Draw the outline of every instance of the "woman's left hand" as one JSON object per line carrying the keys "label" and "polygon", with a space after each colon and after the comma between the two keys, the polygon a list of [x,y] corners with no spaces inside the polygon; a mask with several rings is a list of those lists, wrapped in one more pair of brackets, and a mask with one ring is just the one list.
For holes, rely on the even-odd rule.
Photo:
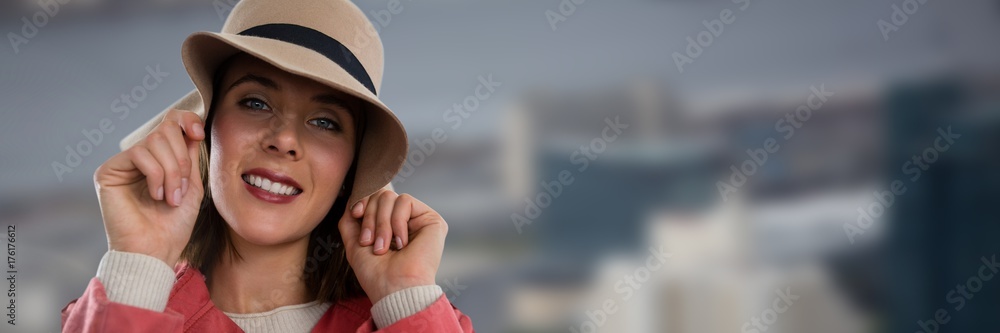
{"label": "woman's left hand", "polygon": [[434,210],[409,194],[398,194],[392,190],[384,189],[364,199],[346,212],[339,223],[347,258],[364,290],[373,303],[394,292],[411,287],[435,284],[435,277],[440,263],[448,227],[444,219]]}

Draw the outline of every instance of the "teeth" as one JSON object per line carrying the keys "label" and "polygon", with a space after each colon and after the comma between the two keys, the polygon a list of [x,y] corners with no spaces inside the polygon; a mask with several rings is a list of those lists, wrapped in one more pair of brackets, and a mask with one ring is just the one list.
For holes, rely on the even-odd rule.
{"label": "teeth", "polygon": [[272,182],[271,180],[254,175],[245,175],[241,178],[247,183],[271,193],[282,195],[292,195],[300,193],[301,191],[291,186],[277,182]]}

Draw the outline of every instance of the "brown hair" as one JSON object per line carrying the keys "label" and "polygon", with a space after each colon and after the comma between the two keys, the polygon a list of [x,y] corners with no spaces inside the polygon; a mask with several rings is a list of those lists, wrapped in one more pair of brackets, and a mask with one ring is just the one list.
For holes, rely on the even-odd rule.
{"label": "brown hair", "polygon": [[[347,259],[338,225],[340,218],[345,212],[347,201],[351,196],[364,127],[364,120],[363,112],[354,112],[356,129],[355,152],[351,166],[343,182],[345,186],[325,217],[311,232],[301,277],[306,284],[308,292],[319,300],[326,302],[332,302],[366,295]],[[221,96],[220,88],[222,79],[239,53],[224,61],[215,72],[213,100],[205,121],[206,137],[200,147],[200,171],[205,192],[200,210],[189,241],[181,255],[181,259],[199,270],[210,280],[212,268],[226,255],[235,260],[243,260],[231,241],[231,229],[216,209],[208,183],[208,163],[211,125],[214,118],[213,113]]]}

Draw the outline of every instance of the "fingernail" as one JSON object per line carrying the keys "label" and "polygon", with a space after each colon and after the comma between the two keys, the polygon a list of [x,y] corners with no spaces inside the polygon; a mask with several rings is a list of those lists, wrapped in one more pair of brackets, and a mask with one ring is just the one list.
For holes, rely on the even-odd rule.
{"label": "fingernail", "polygon": [[203,125],[199,124],[201,123],[197,123],[193,125],[193,128],[196,135],[204,137],[204,132]]}
{"label": "fingernail", "polygon": [[173,196],[174,206],[180,206],[181,198],[181,191],[178,187],[173,193]]}
{"label": "fingernail", "polygon": [[159,187],[156,194],[156,198],[153,199],[159,200],[163,200],[164,196],[164,190],[162,186],[160,187]]}
{"label": "fingernail", "polygon": [[352,211],[353,215],[360,215],[362,212],[362,205],[360,201],[359,202],[355,204],[352,208]]}
{"label": "fingernail", "polygon": [[377,238],[375,242],[374,249],[376,251],[381,251],[384,245],[384,241],[383,238],[379,237],[380,238]]}
{"label": "fingernail", "polygon": [[395,237],[396,248],[399,249],[403,248],[402,247],[402,242],[401,238],[397,236],[398,237]]}
{"label": "fingernail", "polygon": [[188,178],[182,178],[182,187],[181,185],[182,191],[182,195],[186,195],[186,194],[188,187]]}
{"label": "fingernail", "polygon": [[372,235],[372,231],[369,229],[365,229],[362,234],[362,238],[361,241],[363,242],[367,242],[371,240]]}

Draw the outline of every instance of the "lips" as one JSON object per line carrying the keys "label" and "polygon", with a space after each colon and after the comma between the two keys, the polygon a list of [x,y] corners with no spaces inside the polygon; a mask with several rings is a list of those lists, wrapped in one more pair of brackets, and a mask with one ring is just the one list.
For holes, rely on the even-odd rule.
{"label": "lips", "polygon": [[246,184],[251,187],[271,195],[284,196],[295,196],[303,192],[300,185],[290,177],[274,171],[262,168],[255,168],[240,176]]}

